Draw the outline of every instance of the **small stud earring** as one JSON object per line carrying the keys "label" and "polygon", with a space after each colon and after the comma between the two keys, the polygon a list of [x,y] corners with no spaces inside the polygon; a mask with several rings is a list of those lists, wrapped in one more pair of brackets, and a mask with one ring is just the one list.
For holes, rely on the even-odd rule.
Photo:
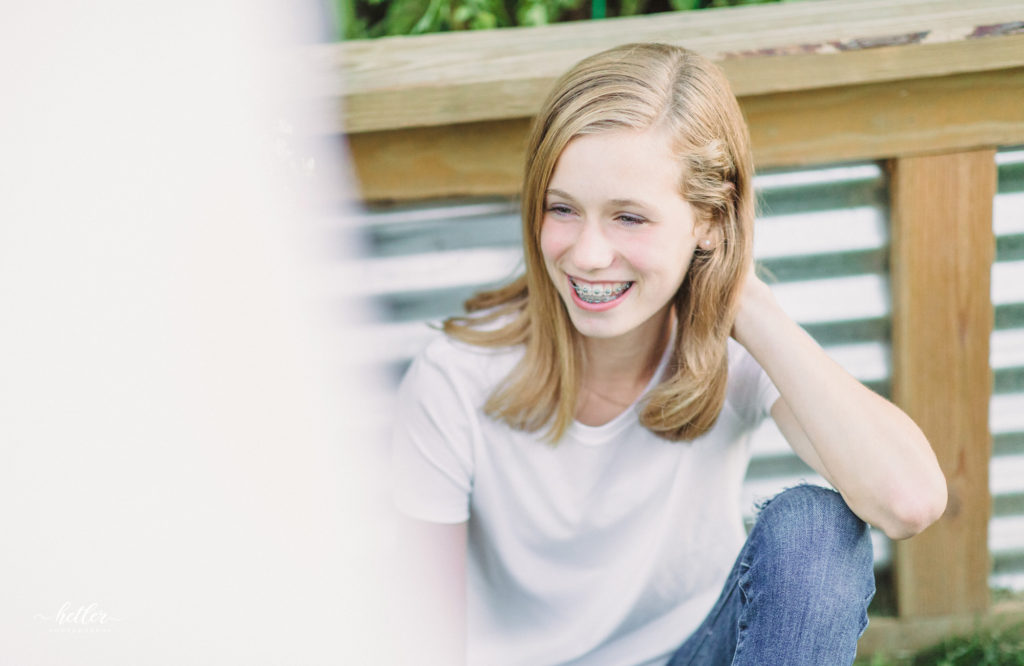
{"label": "small stud earring", "polygon": [[712,245],[712,240],[710,239],[703,239],[700,243],[701,247],[706,251],[711,249]]}

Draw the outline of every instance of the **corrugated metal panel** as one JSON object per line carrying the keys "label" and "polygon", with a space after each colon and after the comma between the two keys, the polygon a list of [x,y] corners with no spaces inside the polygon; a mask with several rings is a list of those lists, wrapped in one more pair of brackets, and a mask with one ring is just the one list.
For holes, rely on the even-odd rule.
{"label": "corrugated metal panel", "polygon": [[[889,299],[887,193],[885,177],[876,164],[857,164],[826,168],[760,174],[755,181],[760,203],[755,249],[757,260],[771,275],[772,289],[787,312],[810,332],[843,367],[880,394],[888,395],[890,386],[890,303]],[[387,368],[389,380],[396,383],[413,355],[437,332],[425,324],[461,311],[461,303],[478,289],[499,284],[522,270],[517,202],[505,200],[429,202],[382,207],[367,211],[359,222],[365,232],[368,258],[345,267],[338,284],[355,284],[375,297],[381,321],[366,331],[366,362]],[[991,540],[995,563],[993,584],[1024,588],[1024,213],[1024,151],[1000,153],[1000,193],[996,203],[996,230],[999,235],[998,263],[993,278],[993,297],[997,305],[992,357],[997,382],[991,417],[996,453],[991,467],[995,505]],[[754,454],[744,489],[746,506],[803,480],[825,483],[794,455],[774,425],[768,422],[754,435]],[[890,543],[879,533],[873,534],[877,565],[884,569],[890,563]]]}
{"label": "corrugated metal panel", "polygon": [[992,296],[995,307],[995,326],[991,341],[991,362],[994,378],[994,389],[990,412],[990,426],[993,436],[993,455],[990,467],[990,480],[993,497],[993,513],[990,525],[989,545],[993,558],[992,586],[1024,590],[1024,149],[1001,151],[997,156],[999,179],[994,211],[994,228],[996,236],[996,262],[992,277]]}
{"label": "corrugated metal panel", "polygon": [[[755,183],[762,203],[755,236],[755,258],[776,280],[769,283],[783,308],[825,348],[842,367],[874,390],[888,397],[890,384],[890,305],[888,278],[888,250],[887,189],[884,174],[875,163],[776,173],[758,177]],[[754,434],[752,459],[744,489],[744,505],[751,508],[757,500],[770,497],[784,488],[803,481],[829,485],[794,454],[773,421],[768,421]],[[891,543],[880,531],[872,530],[876,567],[883,570],[891,564]]]}

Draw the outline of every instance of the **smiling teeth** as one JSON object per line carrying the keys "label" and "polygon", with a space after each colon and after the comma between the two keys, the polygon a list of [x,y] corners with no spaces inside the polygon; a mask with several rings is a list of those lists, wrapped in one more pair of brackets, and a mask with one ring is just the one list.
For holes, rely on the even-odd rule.
{"label": "smiling teeth", "polygon": [[577,294],[583,301],[594,304],[608,302],[617,298],[630,287],[634,283],[628,282],[593,284],[584,283],[578,284],[575,280],[569,279],[572,285]]}

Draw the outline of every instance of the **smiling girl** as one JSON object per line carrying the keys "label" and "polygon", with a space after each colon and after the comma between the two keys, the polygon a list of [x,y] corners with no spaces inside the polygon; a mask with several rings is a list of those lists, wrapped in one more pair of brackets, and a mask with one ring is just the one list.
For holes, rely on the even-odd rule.
{"label": "smiling girl", "polygon": [[[539,113],[529,141],[522,203],[525,275],[506,287],[477,295],[467,303],[469,315],[445,321],[445,334],[415,360],[402,384],[394,450],[397,502],[419,539],[416,553],[435,588],[428,598],[434,613],[446,618],[448,663],[623,665],[652,664],[851,664],[874,589],[868,522],[896,539],[912,536],[938,518],[946,503],[945,483],[929,444],[909,417],[845,373],[782,310],[752,269],[753,177],[747,128],[725,78],[709,61],[676,46],[637,44],[615,48],[583,60],[559,81]],[[836,489],[800,486],[767,501],[749,535],[743,531],[740,491],[749,456],[749,433],[770,415],[796,453]]]}

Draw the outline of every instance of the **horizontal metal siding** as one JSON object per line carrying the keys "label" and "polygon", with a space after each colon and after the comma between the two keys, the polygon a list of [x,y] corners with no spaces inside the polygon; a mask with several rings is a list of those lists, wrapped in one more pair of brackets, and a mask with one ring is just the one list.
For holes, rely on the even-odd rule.
{"label": "horizontal metal siding", "polygon": [[[842,367],[871,388],[888,397],[890,390],[890,321],[891,309],[888,280],[888,251],[887,190],[885,176],[876,164],[860,164],[829,168],[772,173],[757,177],[756,184],[761,204],[755,234],[755,258],[768,274],[768,282],[784,310],[807,330]],[[829,485],[795,455],[774,423],[769,420],[758,429],[752,440],[752,459],[743,491],[750,523],[754,504],[800,482]],[[891,542],[880,531],[872,530],[876,568],[884,569],[891,564]]]}
{"label": "horizontal metal siding", "polygon": [[991,365],[993,370],[994,388],[990,411],[990,426],[993,437],[993,455],[990,466],[990,482],[993,498],[989,543],[993,561],[992,586],[1024,590],[1024,149],[1002,151],[997,154],[998,188],[994,206],[994,228],[996,239],[996,261],[992,276],[992,297],[995,308],[995,323],[991,343]]}

